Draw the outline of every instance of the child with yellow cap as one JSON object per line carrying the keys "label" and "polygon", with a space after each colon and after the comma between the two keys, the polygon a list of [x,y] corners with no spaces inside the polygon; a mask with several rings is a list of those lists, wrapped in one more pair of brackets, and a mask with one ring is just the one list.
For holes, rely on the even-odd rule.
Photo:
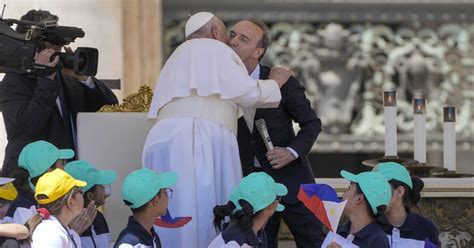
{"label": "child with yellow cap", "polygon": [[0,217],[1,221],[0,222],[3,223],[3,219],[8,209],[11,202],[16,199],[18,193],[16,189],[12,183],[14,180],[14,178],[10,178],[0,177]]}
{"label": "child with yellow cap", "polygon": [[48,172],[41,176],[37,182],[34,196],[38,203],[40,208],[37,210],[37,214],[27,221],[26,225],[29,229],[32,248],[39,247],[43,248],[47,247],[78,248],[82,247],[79,236],[69,225],[73,219],[79,215],[83,209],[84,200],[81,188],[88,184],[83,181],[77,180],[61,169],[56,169],[51,172]]}
{"label": "child with yellow cap", "polygon": [[[6,241],[12,243],[12,242],[18,245],[18,240],[24,239],[28,237],[28,231],[26,227],[22,225],[16,224],[0,224],[0,246],[4,245]],[[14,180],[14,178],[10,178],[0,177],[0,218],[4,218],[5,212],[9,205],[11,201],[13,201],[17,196],[17,192],[15,188],[12,183]]]}
{"label": "child with yellow cap", "polygon": [[[65,166],[65,171],[78,180],[84,181],[88,184],[81,189],[84,191],[84,206],[87,206],[91,202],[95,203],[95,207],[105,205],[105,189],[104,185],[110,185],[115,181],[116,175],[115,171],[105,170],[98,170],[89,162],[82,160],[70,162]],[[109,227],[104,216],[101,212],[98,212],[91,226],[84,231],[81,235],[82,248],[93,248],[110,247],[110,234]]]}
{"label": "child with yellow cap", "polygon": [[177,180],[177,174],[173,172],[161,173],[159,174],[154,171],[146,169],[141,169],[132,172],[126,177],[122,186],[122,195],[124,203],[131,209],[133,215],[129,217],[128,223],[125,229],[120,233],[114,246],[115,248],[138,247],[150,247],[161,248],[161,243],[160,238],[153,228],[153,224],[157,218],[166,214],[168,205],[168,200],[172,195],[172,191],[169,187],[176,184]]}
{"label": "child with yellow cap", "polygon": [[219,205],[215,207],[213,211],[215,216],[214,220],[214,224],[217,230],[222,231],[222,222],[226,216],[231,216],[231,223],[209,244],[208,248],[227,247],[234,247],[249,246],[259,248],[267,247],[267,240],[264,228],[268,220],[276,211],[280,212],[284,210],[284,206],[279,203],[280,198],[288,193],[287,188],[282,184],[274,182],[274,179],[264,172],[256,172],[250,174],[242,179],[238,186],[234,188],[230,196],[230,201],[225,205]]}

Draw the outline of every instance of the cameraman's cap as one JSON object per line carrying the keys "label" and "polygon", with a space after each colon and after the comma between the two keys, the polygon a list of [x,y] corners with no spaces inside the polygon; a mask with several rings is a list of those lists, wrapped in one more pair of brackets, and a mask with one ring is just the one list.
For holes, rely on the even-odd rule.
{"label": "cameraman's cap", "polygon": [[384,205],[388,207],[391,197],[391,188],[386,178],[381,174],[377,172],[363,172],[356,175],[346,171],[342,170],[340,173],[341,176],[348,180],[352,182],[358,183],[360,188],[375,215],[377,212],[377,207]]}
{"label": "cameraman's cap", "polygon": [[[282,184],[274,182],[274,179],[267,174],[263,172],[256,172],[250,174],[242,179],[238,187],[237,195],[232,197],[245,200],[251,204],[253,208],[255,213],[265,208],[271,204],[275,201],[277,196],[285,196],[288,192],[287,188]],[[280,212],[284,210],[284,205],[278,204],[276,211]],[[241,206],[238,206],[237,209],[241,209]]]}
{"label": "cameraman's cap", "polygon": [[122,186],[122,195],[123,199],[130,208],[135,209],[140,207],[144,205],[154,197],[157,195],[160,189],[169,187],[173,185],[177,182],[177,174],[174,172],[161,173],[159,174],[154,171],[147,169],[139,169],[141,170],[136,170],[131,173],[126,177]]}
{"label": "cameraman's cap", "polygon": [[185,36],[186,38],[193,33],[208,23],[214,16],[215,15],[209,12],[198,12],[190,17],[186,23],[185,30]]}
{"label": "cameraman's cap", "polygon": [[[60,169],[56,169],[51,172],[46,173],[40,177],[37,183],[35,191],[35,198],[39,204],[45,204],[52,203],[66,194],[74,187],[83,187],[87,185],[86,182],[74,179],[73,177],[66,172]],[[46,196],[46,199],[37,197],[40,195]]]}
{"label": "cameraman's cap", "polygon": [[57,160],[62,159],[69,159],[74,157],[74,151],[70,149],[59,149],[51,143],[41,140],[29,144],[24,147],[20,153],[18,161],[19,167],[26,169],[29,173],[29,178],[34,178],[42,174],[48,170]]}
{"label": "cameraman's cap", "polygon": [[411,178],[411,177],[407,169],[402,165],[398,163],[394,162],[385,162],[383,163],[379,163],[373,170],[373,171],[378,172],[384,176],[388,181],[392,180],[396,180],[406,184],[411,190],[413,188],[413,184]]}
{"label": "cameraman's cap", "polygon": [[10,183],[16,179],[12,178],[0,177],[0,198],[8,201],[12,201],[16,198],[18,194],[16,189],[12,183]]}
{"label": "cameraman's cap", "polygon": [[76,179],[84,181],[88,184],[81,189],[86,192],[96,185],[106,185],[111,184],[115,181],[116,177],[116,172],[111,170],[97,170],[93,165],[86,161],[82,160],[77,160],[67,164],[64,169],[68,173]]}

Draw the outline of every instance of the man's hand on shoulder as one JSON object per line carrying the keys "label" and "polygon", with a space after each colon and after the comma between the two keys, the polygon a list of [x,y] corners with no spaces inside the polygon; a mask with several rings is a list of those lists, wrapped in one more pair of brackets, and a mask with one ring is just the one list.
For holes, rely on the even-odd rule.
{"label": "man's hand on shoulder", "polygon": [[271,70],[268,78],[276,81],[280,88],[284,85],[293,74],[293,71],[289,70],[291,69],[280,67],[273,67]]}
{"label": "man's hand on shoulder", "polygon": [[292,152],[287,148],[277,147],[274,148],[266,153],[267,160],[269,161],[272,166],[273,169],[278,169],[282,168],[290,163],[294,160],[296,159]]}

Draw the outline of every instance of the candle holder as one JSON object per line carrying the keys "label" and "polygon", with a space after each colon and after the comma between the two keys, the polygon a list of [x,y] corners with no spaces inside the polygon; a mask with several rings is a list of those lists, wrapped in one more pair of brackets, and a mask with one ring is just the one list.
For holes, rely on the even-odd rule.
{"label": "candle holder", "polygon": [[446,172],[447,170],[446,168],[438,166],[431,166],[426,163],[416,163],[409,166],[405,166],[412,176],[417,176],[421,178],[431,177],[436,174]]}
{"label": "candle holder", "polygon": [[396,107],[397,103],[396,96],[396,90],[392,90],[388,91],[384,91],[384,92],[383,104],[386,108],[387,106]]}
{"label": "candle holder", "polygon": [[375,167],[377,164],[385,162],[395,162],[404,165],[405,167],[409,167],[414,165],[419,162],[413,159],[401,158],[400,158],[397,156],[384,156],[383,158],[373,159],[366,160],[362,161],[362,164],[371,167]]}
{"label": "candle holder", "polygon": [[[377,164],[387,162],[394,162],[398,163],[402,165],[409,171],[411,176],[417,176],[421,178],[431,177],[437,175],[442,178],[443,172],[447,172],[446,168],[438,166],[431,166],[425,163],[420,163],[413,159],[399,158],[396,156],[391,157],[385,157],[377,159],[372,159],[363,161],[362,164],[371,167],[375,167]],[[451,172],[447,177],[452,176]]]}
{"label": "candle holder", "polygon": [[413,110],[414,114],[423,114],[423,116],[426,112],[426,101],[425,99],[415,98],[413,101]]}

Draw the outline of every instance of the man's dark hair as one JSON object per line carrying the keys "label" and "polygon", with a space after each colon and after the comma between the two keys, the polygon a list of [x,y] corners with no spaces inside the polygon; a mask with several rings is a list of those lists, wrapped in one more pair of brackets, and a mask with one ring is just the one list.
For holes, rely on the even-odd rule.
{"label": "man's dark hair", "polygon": [[247,21],[252,23],[260,28],[263,32],[261,40],[258,42],[257,47],[261,48],[265,49],[264,50],[263,54],[259,57],[259,61],[263,58],[269,45],[271,41],[271,36],[269,28],[265,23],[260,20],[256,19],[249,19],[245,21]]}
{"label": "man's dark hair", "polygon": [[[59,20],[59,17],[45,10],[37,10],[33,9],[29,11],[26,14],[21,17],[21,20],[26,21],[39,22],[48,21]],[[26,33],[28,29],[28,27],[23,25],[17,25],[16,30],[17,32],[22,33]]]}

